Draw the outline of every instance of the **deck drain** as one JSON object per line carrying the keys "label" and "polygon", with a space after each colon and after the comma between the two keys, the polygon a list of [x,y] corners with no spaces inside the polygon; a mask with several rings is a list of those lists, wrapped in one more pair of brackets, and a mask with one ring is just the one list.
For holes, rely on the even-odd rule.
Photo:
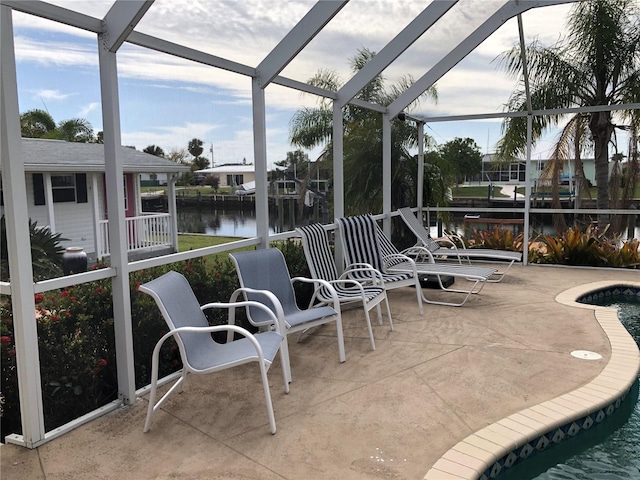
{"label": "deck drain", "polygon": [[591,360],[597,360],[602,359],[602,355],[598,354],[599,353],[583,350],[578,350],[571,352],[571,355],[575,357],[580,359]]}

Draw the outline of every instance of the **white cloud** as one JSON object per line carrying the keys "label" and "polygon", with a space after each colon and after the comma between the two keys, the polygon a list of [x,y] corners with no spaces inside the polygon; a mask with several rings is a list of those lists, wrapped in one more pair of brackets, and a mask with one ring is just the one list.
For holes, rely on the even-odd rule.
{"label": "white cloud", "polygon": [[[257,66],[314,5],[307,0],[276,2],[269,0],[224,0],[213,2],[202,0],[156,0],[136,27],[138,31],[253,67]],[[422,2],[400,2],[393,0],[350,1],[283,71],[283,75],[304,82],[320,68],[335,70],[346,82],[352,74],[348,59],[363,47],[379,51],[426,7]],[[513,46],[518,40],[517,21],[511,18],[473,52],[438,81],[440,100],[437,106],[426,100],[416,111],[428,115],[455,115],[501,111],[515,84],[492,63],[497,55]],[[200,94],[215,106],[213,110],[227,113],[232,106],[245,107],[251,104],[251,80],[247,77],[125,43],[118,53],[118,73],[121,80],[134,79],[154,88],[175,88]],[[97,72],[98,58],[96,34],[18,13],[14,17],[14,24],[19,33],[15,40],[17,61],[49,67],[66,68],[75,73],[84,70]],[[393,84],[404,74],[418,79],[502,4],[505,0],[462,0],[382,73]],[[192,138],[213,138],[222,155],[253,155],[250,117],[233,119],[236,125],[232,139],[216,141],[212,131],[222,128],[224,120],[212,116],[212,123],[180,123],[181,119],[171,117],[167,121],[179,124],[162,129],[133,127],[133,131],[123,133],[123,142],[142,148],[150,144],[161,145],[164,149],[181,148]],[[268,138],[268,155],[277,161],[292,148],[287,142],[286,115],[302,107],[315,105],[316,97],[272,84],[266,89],[267,111],[267,128],[272,129]],[[555,42],[561,34],[570,4],[529,10],[522,15],[527,43],[535,36],[547,45]],[[101,19],[113,4],[112,0],[75,1],[71,0],[57,0],[50,2]],[[79,110],[88,113],[95,109],[94,103],[86,103]]]}
{"label": "white cloud", "polygon": [[101,104],[97,102],[93,102],[89,104],[84,106],[78,113],[78,117],[82,118],[86,118],[89,114],[91,112],[95,111],[100,108]]}
{"label": "white cloud", "polygon": [[44,100],[64,100],[68,98],[74,94],[64,94],[57,90],[44,89],[42,90],[38,90],[34,95],[35,97],[40,98]]}

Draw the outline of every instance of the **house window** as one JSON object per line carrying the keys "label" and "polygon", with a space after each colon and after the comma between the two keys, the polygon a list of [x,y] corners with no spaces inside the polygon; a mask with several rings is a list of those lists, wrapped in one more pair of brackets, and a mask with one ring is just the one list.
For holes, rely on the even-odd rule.
{"label": "house window", "polygon": [[128,204],[127,185],[127,179],[126,175],[123,176],[124,190],[124,208],[126,212],[128,209]]}
{"label": "house window", "polygon": [[[52,198],[54,203],[67,202],[87,203],[88,199],[87,194],[87,182],[85,173],[77,173],[75,174],[51,175]],[[34,205],[46,205],[46,200],[45,189],[44,174],[35,172],[32,176],[33,181],[34,201]]]}
{"label": "house window", "polygon": [[75,175],[71,174],[66,175],[51,175],[52,195],[53,201],[54,203],[69,202],[76,202],[76,188]]}
{"label": "house window", "polygon": [[228,176],[227,174],[227,185],[230,186],[238,186],[243,184],[244,183],[243,176],[242,174],[233,175],[229,174]]}

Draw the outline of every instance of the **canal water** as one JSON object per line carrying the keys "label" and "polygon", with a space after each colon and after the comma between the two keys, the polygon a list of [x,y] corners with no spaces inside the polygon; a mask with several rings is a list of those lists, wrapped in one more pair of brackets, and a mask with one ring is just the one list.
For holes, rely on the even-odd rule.
{"label": "canal water", "polygon": [[[255,212],[250,210],[178,209],[178,232],[183,233],[196,233],[220,236],[237,237],[252,237],[256,235],[256,221]],[[277,215],[277,212],[269,211],[269,230],[270,234],[280,233],[292,230],[297,226],[304,225],[317,221],[312,214],[285,211],[282,216]],[[532,228],[539,233],[554,234],[550,218],[538,221]],[[464,220],[462,216],[453,218],[453,223],[458,224],[457,232],[464,234]],[[433,218],[431,232],[433,236],[439,236],[439,230]],[[640,239],[640,227],[636,227],[634,237]],[[325,223],[333,221],[326,216],[320,222]],[[487,228],[480,224],[474,225],[474,227]],[[521,226],[505,227],[513,228],[517,231]]]}

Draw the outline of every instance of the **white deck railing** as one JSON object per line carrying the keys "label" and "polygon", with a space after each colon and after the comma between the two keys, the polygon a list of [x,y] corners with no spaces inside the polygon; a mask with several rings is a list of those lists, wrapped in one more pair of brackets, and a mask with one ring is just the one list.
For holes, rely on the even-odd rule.
{"label": "white deck railing", "polygon": [[[126,227],[127,247],[128,253],[149,250],[154,248],[168,246],[172,245],[172,237],[170,215],[167,213],[153,213],[149,214],[143,214],[139,216],[126,218]],[[101,258],[110,255],[110,245],[108,231],[108,220],[100,220],[99,223],[97,243],[97,258]]]}

